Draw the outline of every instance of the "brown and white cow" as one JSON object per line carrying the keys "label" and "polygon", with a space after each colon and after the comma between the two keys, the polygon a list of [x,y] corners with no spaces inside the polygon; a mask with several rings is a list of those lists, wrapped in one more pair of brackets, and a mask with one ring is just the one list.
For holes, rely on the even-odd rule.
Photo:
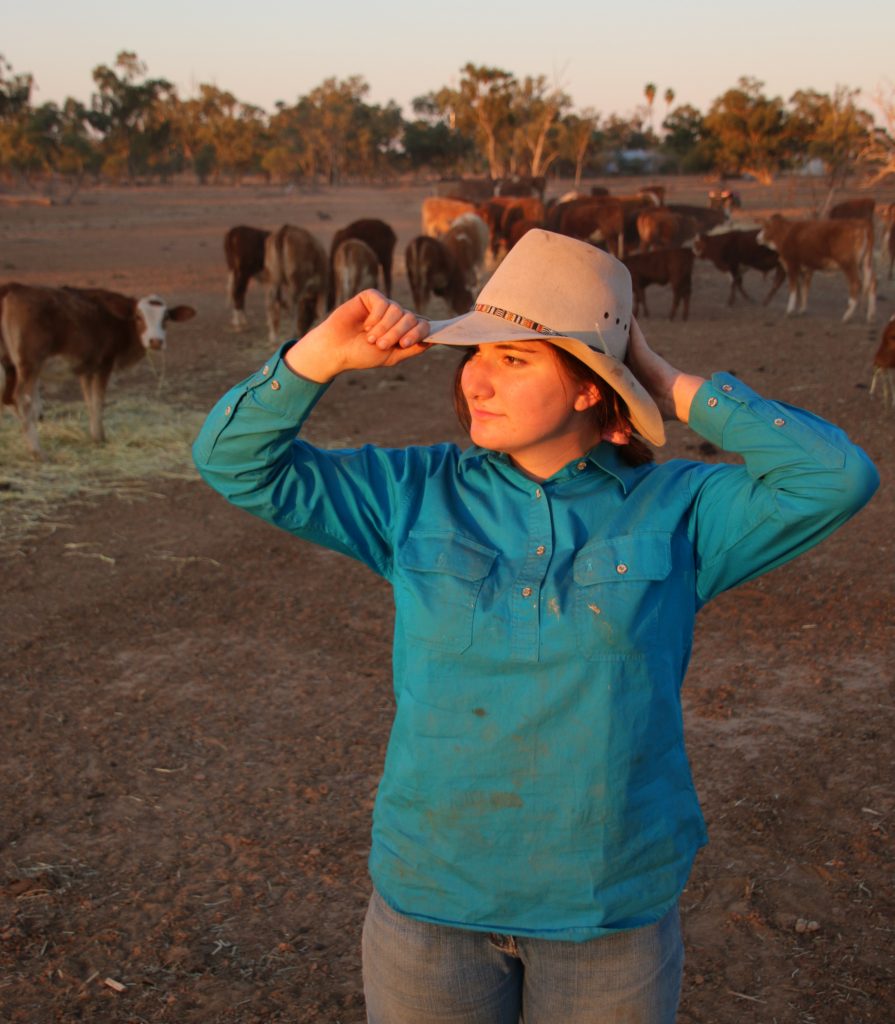
{"label": "brown and white cow", "polygon": [[[393,252],[397,241],[395,231],[385,222],[376,218],[362,218],[354,221],[334,234],[330,247],[330,279],[327,298],[327,308],[332,309],[335,303],[335,277],[333,273],[333,259],[340,244],[347,239],[360,239],[376,254],[382,273],[384,294],[391,297]],[[372,287],[377,287],[375,280]]]}
{"label": "brown and white cow", "polygon": [[79,379],[88,412],[90,437],[97,442],[104,442],[103,409],[107,386],[112,372],[135,364],[150,350],[162,351],[166,348],[167,323],[185,321],[195,316],[195,310],[186,304],[170,307],[156,294],[137,299],[104,289],[33,286],[13,283],[0,287],[0,361],[5,375],[2,403],[13,406],[21,420],[27,444],[35,458],[43,457],[36,428],[40,412],[39,378],[46,360],[58,356],[68,359]]}
{"label": "brown and white cow", "polygon": [[631,274],[635,317],[642,305],[645,316],[650,316],[646,301],[646,288],[651,285],[670,285],[672,289],[672,303],[669,319],[674,319],[679,305],[682,305],[682,319],[687,320],[692,289],[693,251],[685,246],[630,254],[623,260]]}
{"label": "brown and white cow", "polygon": [[674,212],[664,207],[646,209],[637,214],[636,225],[641,251],[648,251],[652,249],[680,247],[696,236],[699,230],[699,224],[693,216]]}
{"label": "brown and white cow", "polygon": [[328,270],[327,254],[321,242],[306,229],[285,223],[265,241],[265,268],[268,276],[267,293],[267,317],[269,338],[273,345],[279,341],[280,312],[294,313],[296,321],[296,338],[302,337],[312,326],[326,297]]}
{"label": "brown and white cow", "polygon": [[442,236],[441,241],[448,249],[470,288],[475,289],[482,274],[489,244],[489,229],[484,220],[474,213],[464,213],[455,219],[447,232]]}
{"label": "brown and white cow", "polygon": [[874,393],[879,384],[884,404],[895,409],[895,314],[893,314],[884,328],[879,346],[874,356],[870,393]]}
{"label": "brown and white cow", "polygon": [[721,271],[729,275],[731,282],[728,305],[733,305],[737,289],[747,301],[752,301],[743,286],[742,277],[744,269],[753,268],[761,271],[763,276],[773,269],[775,275],[774,280],[763,304],[767,305],[785,280],[786,274],[775,250],[757,242],[758,229],[748,230],[734,230],[713,234],[700,234],[694,239],[692,248],[697,257],[710,261]]}
{"label": "brown and white cow", "polygon": [[723,190],[710,191],[708,195],[709,204],[709,208],[719,210],[726,210],[729,214],[732,210],[741,208],[742,204],[739,194],[729,189],[721,189]]}
{"label": "brown and white cow", "polygon": [[406,249],[405,256],[406,269],[416,312],[424,316],[433,294],[444,299],[456,315],[467,312],[473,304],[474,295],[467,282],[466,274],[457,263],[452,253],[442,240],[421,234],[410,241]]}
{"label": "brown and white cow", "polygon": [[477,209],[474,203],[452,198],[428,197],[423,200],[421,207],[421,221],[422,233],[431,237],[439,237],[447,232],[454,220],[463,213],[476,213]]}
{"label": "brown and white cow", "polygon": [[330,273],[330,286],[334,299],[334,305],[339,305],[367,288],[377,288],[380,264],[377,255],[367,243],[358,238],[347,238],[339,244],[333,255]]}
{"label": "brown and white cow", "polygon": [[869,323],[875,318],[877,284],[873,266],[873,229],[868,221],[861,219],[837,220],[788,220],[778,212],[762,222],[757,241],[776,250],[785,269],[789,286],[787,316],[797,312],[805,312],[811,278],[814,272],[839,269],[845,276],[849,286],[849,300],[842,322],[850,320],[862,295],[866,297],[867,309],[866,318]]}
{"label": "brown and white cow", "polygon": [[224,236],[224,249],[226,262],[228,269],[228,283],[227,290],[229,307],[232,311],[232,324],[235,329],[240,330],[248,326],[244,308],[247,288],[252,278],[264,279],[264,250],[265,242],[270,233],[266,230],[244,225],[239,225],[229,229]]}

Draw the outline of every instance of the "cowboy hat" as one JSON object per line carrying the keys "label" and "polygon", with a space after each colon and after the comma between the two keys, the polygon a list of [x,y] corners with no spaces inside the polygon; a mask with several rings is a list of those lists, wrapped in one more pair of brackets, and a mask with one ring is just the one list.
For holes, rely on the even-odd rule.
{"label": "cowboy hat", "polygon": [[629,272],[621,261],[588,243],[540,229],[530,229],[511,250],[483,288],[470,312],[445,321],[432,321],[427,343],[464,346],[519,340],[547,341],[579,358],[609,384],[626,402],[634,430],[657,447],[665,443],[664,421],[654,401],[624,363],[632,317],[632,286]]}

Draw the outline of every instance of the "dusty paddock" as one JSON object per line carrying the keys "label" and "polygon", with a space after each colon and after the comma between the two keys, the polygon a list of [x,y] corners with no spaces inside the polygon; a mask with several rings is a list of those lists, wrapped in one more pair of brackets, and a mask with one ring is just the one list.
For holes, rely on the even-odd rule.
{"label": "dusty paddock", "polygon": [[[2,526],[0,797],[0,1020],[13,1022],[361,1022],[358,935],[369,888],[365,867],[371,806],[390,722],[388,595],[382,583],[351,562],[294,541],[228,507],[194,478],[185,449],[167,476],[104,487],[52,509],[25,535],[17,529],[30,510],[15,501],[19,435],[4,432]],[[881,281],[879,323],[839,325],[846,289],[837,277],[816,277],[807,317],[786,320],[782,294],[771,305],[725,305],[727,285],[712,268],[698,264],[690,322],[668,323],[668,296],[653,290],[648,336],[670,359],[695,372],[730,370],[770,396],[809,407],[844,426],[879,464],[884,485],[871,506],[817,551],[713,603],[702,615],[684,698],[691,760],[711,836],[682,900],[688,960],[680,1020],[686,1024],[889,1024],[893,1007],[892,858],[893,445],[895,418],[868,397],[870,360],[883,322],[895,308],[895,286]],[[409,300],[400,252],[416,230],[423,188],[362,188],[291,194],[252,186],[236,189],[121,189],[81,193],[69,207],[0,208],[0,280],[99,285],[193,303],[200,315],[173,335],[163,388],[144,365],[112,380],[108,423],[125,404],[139,403],[147,424],[181,415],[195,423],[225,387],[253,370],[267,353],[260,291],[249,290],[250,332],[231,334],[224,305],[221,236],[231,224],[304,223],[327,243],[334,229],[359,216],[383,216],[399,232],[396,295]],[[438,352],[382,376],[340,380],[315,415],[311,433],[322,444],[459,440],[446,397],[454,360]],[[743,220],[773,209],[804,211],[823,197],[807,183],[784,183],[771,189],[744,188]],[[98,456],[84,437],[77,388],[63,369],[47,376],[46,403],[68,403],[75,419],[67,454],[86,466]],[[677,428],[663,457],[722,458]],[[668,181],[671,198],[702,201],[705,182]],[[751,274],[746,287],[760,296],[763,284]]]}

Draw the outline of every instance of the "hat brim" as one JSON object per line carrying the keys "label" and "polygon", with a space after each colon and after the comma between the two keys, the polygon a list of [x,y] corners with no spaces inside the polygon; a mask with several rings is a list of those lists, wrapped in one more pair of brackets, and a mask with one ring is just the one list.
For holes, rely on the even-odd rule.
{"label": "hat brim", "polygon": [[626,401],[633,427],[638,434],[654,445],[660,447],[666,442],[663,418],[653,399],[625,364],[612,356],[595,350],[577,338],[545,334],[486,313],[471,311],[448,320],[430,321],[430,332],[425,342],[459,347],[472,347],[476,345],[521,340],[547,342],[567,351],[591,368]]}

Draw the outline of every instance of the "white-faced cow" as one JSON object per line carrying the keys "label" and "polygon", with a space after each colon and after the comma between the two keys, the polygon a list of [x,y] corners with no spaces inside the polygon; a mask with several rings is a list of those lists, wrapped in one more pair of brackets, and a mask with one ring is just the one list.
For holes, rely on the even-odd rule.
{"label": "white-faced cow", "polygon": [[229,305],[232,311],[232,326],[238,330],[245,328],[247,323],[244,307],[247,288],[252,278],[264,279],[264,260],[265,242],[270,233],[266,230],[244,225],[231,227],[226,233],[224,239],[224,249],[226,262],[228,269],[228,285],[227,290]]}
{"label": "white-faced cow", "polygon": [[789,287],[787,315],[794,314],[798,302],[798,312],[805,312],[811,278],[814,272],[839,269],[845,276],[849,286],[849,302],[841,321],[846,322],[852,317],[862,294],[866,297],[868,323],[875,318],[877,284],[873,266],[873,228],[865,219],[791,221],[776,213],[763,222],[757,238],[758,242],[776,250],[786,271]]}
{"label": "white-faced cow", "polygon": [[884,404],[895,409],[895,313],[884,327],[879,347],[874,357],[872,378],[870,388],[870,394],[874,393],[879,384]]}
{"label": "white-faced cow", "polygon": [[770,289],[764,300],[764,305],[768,304],[787,276],[776,251],[757,242],[758,229],[746,230],[734,230],[713,234],[700,234],[694,239],[692,248],[697,257],[710,261],[721,271],[729,275],[731,283],[728,305],[733,306],[736,290],[748,301],[752,301],[742,285],[743,270],[751,268],[761,271],[763,276],[773,269],[775,275]]}
{"label": "white-faced cow", "polygon": [[312,326],[326,297],[328,268],[327,254],[319,240],[305,229],[285,224],[267,238],[265,245],[265,268],[268,276],[267,293],[267,314],[269,337],[273,345],[279,340],[279,327],[281,310],[295,315],[296,325],[295,337],[301,338]]}
{"label": "white-faced cow", "polygon": [[5,376],[2,403],[13,406],[21,421],[27,445],[36,458],[43,457],[36,428],[40,412],[39,377],[46,360],[59,355],[70,362],[79,380],[88,411],[90,435],[95,442],[104,442],[103,409],[107,385],[113,370],[123,369],[139,361],[148,351],[165,349],[167,322],[188,320],[196,314],[192,306],[180,305],[170,308],[156,294],[137,299],[101,289],[61,288],[11,284],[0,287],[0,360]]}
{"label": "white-faced cow", "polygon": [[466,274],[442,240],[421,234],[410,241],[405,252],[405,261],[408,279],[413,297],[415,311],[424,316],[433,294],[444,299],[456,315],[467,312],[472,306],[474,299],[473,293],[468,284]]}
{"label": "white-faced cow", "polygon": [[469,287],[475,289],[483,271],[485,259],[489,245],[489,229],[484,220],[476,214],[464,213],[457,218],[440,240],[449,251]]}
{"label": "white-faced cow", "polygon": [[380,263],[376,254],[367,243],[358,238],[346,238],[337,247],[332,258],[330,286],[334,299],[334,305],[338,305],[364,290],[377,287]]}
{"label": "white-faced cow", "polygon": [[[327,308],[332,309],[335,303],[335,277],[333,273],[333,261],[338,248],[346,239],[357,239],[363,241],[375,254],[382,272],[384,294],[391,297],[393,252],[397,241],[396,233],[386,222],[375,218],[363,218],[354,221],[334,234],[330,248],[330,280],[327,299]],[[370,287],[377,287],[376,280]]]}

